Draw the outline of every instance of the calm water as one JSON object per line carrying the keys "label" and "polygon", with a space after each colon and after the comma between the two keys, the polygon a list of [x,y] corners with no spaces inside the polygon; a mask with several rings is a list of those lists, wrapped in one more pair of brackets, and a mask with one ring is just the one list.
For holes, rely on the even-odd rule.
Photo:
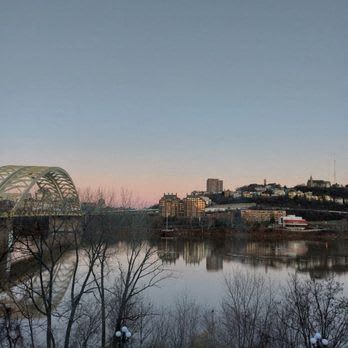
{"label": "calm water", "polygon": [[[158,248],[158,255],[172,272],[174,277],[164,280],[159,288],[151,288],[147,294],[155,305],[167,305],[174,301],[183,294],[187,294],[202,304],[213,306],[218,305],[224,292],[223,279],[225,275],[237,269],[241,270],[254,271],[271,279],[276,286],[285,282],[291,273],[298,272],[305,277],[323,278],[334,272],[339,280],[345,283],[345,292],[348,296],[348,241],[337,240],[325,242],[321,241],[258,241],[245,238],[224,240],[206,240],[160,239],[151,243]],[[55,301],[58,306],[64,300],[71,281],[73,266],[73,255],[67,254],[62,260],[57,271]],[[117,260],[125,260],[127,242],[120,242],[110,248],[110,262],[111,271],[108,277],[108,283],[112,284],[114,280],[113,266],[117,264]],[[22,268],[23,264],[13,264],[13,273]]]}
{"label": "calm water", "polygon": [[182,293],[187,293],[203,304],[218,305],[224,292],[223,280],[225,275],[236,270],[256,272],[270,279],[276,285],[286,282],[290,274],[297,272],[305,277],[324,278],[333,272],[339,280],[345,283],[345,293],[348,294],[348,241],[330,241],[326,242],[300,241],[259,241],[244,239],[233,239],[224,241],[202,240],[161,240],[158,244],[161,258],[167,262],[168,266],[175,271],[175,279],[166,280],[159,289],[152,289],[150,295],[153,301],[164,303],[173,300]]}

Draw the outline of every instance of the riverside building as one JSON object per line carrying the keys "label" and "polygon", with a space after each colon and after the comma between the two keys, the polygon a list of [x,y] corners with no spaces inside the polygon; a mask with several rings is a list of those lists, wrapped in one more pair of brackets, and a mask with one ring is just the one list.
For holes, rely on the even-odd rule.
{"label": "riverside building", "polygon": [[211,200],[208,197],[200,196],[187,195],[187,197],[183,199],[184,208],[184,212],[186,217],[194,218],[203,216],[205,213],[205,208],[209,206],[211,204]]}
{"label": "riverside building", "polygon": [[159,207],[160,215],[163,217],[168,217],[183,216],[184,214],[183,203],[181,199],[180,200],[177,194],[169,193],[168,193],[163,195],[161,199],[159,201]]}

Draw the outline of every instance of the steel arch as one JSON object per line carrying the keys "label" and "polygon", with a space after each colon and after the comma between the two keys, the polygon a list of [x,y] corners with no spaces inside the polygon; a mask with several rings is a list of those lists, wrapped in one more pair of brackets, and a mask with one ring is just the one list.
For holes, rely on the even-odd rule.
{"label": "steel arch", "polygon": [[[21,166],[9,165],[0,167],[0,199],[11,196],[14,203],[11,212],[14,215],[30,215],[34,214],[49,215],[77,215],[81,213],[79,197],[75,186],[69,174],[63,169],[58,167],[36,166]],[[28,200],[28,194],[35,185],[37,185],[42,195],[42,200],[34,199]]]}
{"label": "steel arch", "polygon": [[[41,318],[41,315],[37,308],[43,309],[42,294],[42,290],[41,285],[47,288],[49,280],[49,274],[47,270],[43,270],[40,276],[40,272],[35,272],[31,278],[31,282],[30,286],[33,291],[35,307],[28,299],[28,293],[26,290],[25,278],[16,277],[16,278],[12,287],[0,292],[0,296],[3,302],[14,309],[18,308],[16,304],[27,305],[30,313],[37,319]],[[53,283],[52,302],[55,309],[60,304],[61,304],[64,297],[70,284],[76,264],[76,260],[70,254],[66,257],[60,259],[53,269],[53,275],[52,279]]]}

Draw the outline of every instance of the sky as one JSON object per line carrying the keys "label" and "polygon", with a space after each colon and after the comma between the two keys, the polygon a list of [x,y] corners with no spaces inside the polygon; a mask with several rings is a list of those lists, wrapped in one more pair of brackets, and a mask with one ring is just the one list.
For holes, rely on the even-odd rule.
{"label": "sky", "polygon": [[216,177],[224,180],[224,187],[232,189],[246,183],[269,181],[290,185],[306,182],[309,177],[333,180],[333,162],[336,158],[337,181],[348,185],[348,0],[266,0],[262,1],[228,0],[178,0],[90,1],[86,0],[38,1],[3,1],[0,6],[0,165],[15,164],[60,166],[67,170],[79,188],[102,188],[119,192],[123,186],[140,200],[153,203],[165,192],[174,192],[182,196],[193,190],[204,190],[207,177]]}

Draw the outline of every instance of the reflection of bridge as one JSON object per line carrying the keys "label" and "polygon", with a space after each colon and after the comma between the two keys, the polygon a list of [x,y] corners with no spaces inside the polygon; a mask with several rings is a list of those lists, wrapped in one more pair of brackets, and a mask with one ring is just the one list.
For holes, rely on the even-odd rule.
{"label": "reflection of bridge", "polygon": [[71,178],[67,172],[61,168],[57,167],[31,166],[23,166],[9,165],[0,167],[0,216],[5,217],[28,216],[50,216],[54,215],[75,216],[81,214],[80,204],[78,194],[74,184]]}
{"label": "reflection of bridge", "polygon": [[19,276],[17,279],[12,279],[10,284],[11,288],[6,289],[4,292],[0,293],[0,297],[3,303],[15,309],[18,306],[36,317],[40,317],[41,315],[29,299],[27,291],[29,290],[32,294],[34,303],[42,310],[44,310],[42,298],[42,289],[48,290],[49,282],[52,281],[52,303],[55,308],[62,302],[70,283],[73,274],[76,261],[73,254],[69,253],[57,263],[53,270],[52,279],[50,281],[50,274],[46,271],[41,272],[39,271],[34,273],[32,277]]}

